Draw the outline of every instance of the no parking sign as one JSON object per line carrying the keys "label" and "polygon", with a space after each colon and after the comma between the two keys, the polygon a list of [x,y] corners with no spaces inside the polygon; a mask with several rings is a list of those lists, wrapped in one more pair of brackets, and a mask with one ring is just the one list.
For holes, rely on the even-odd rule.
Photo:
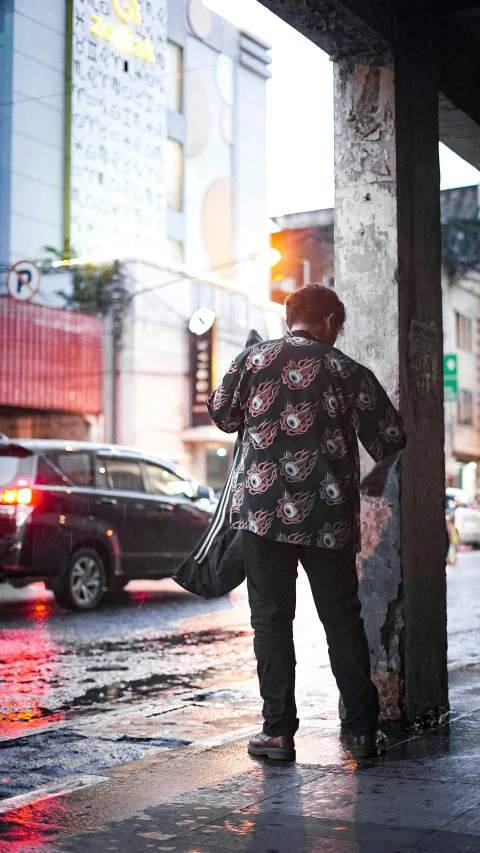
{"label": "no parking sign", "polygon": [[8,271],[6,281],[7,290],[10,295],[17,300],[22,301],[27,301],[32,299],[39,290],[41,281],[42,274],[40,269],[34,262],[26,260],[17,262]]}

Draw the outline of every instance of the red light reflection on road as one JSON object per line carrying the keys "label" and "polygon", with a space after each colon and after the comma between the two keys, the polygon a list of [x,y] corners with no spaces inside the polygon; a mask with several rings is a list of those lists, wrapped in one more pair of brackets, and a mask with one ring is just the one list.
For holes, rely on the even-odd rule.
{"label": "red light reflection on road", "polygon": [[20,736],[32,728],[37,728],[47,722],[55,722],[63,718],[63,713],[50,714],[47,709],[49,704],[48,698],[62,680],[59,664],[62,648],[50,633],[45,621],[52,612],[51,598],[47,595],[25,601],[22,616],[31,623],[28,627],[22,628],[2,629],[0,635],[0,737],[9,737]]}
{"label": "red light reflection on road", "polygon": [[0,816],[0,825],[1,849],[2,853],[24,853],[28,850],[32,850],[45,847],[52,838],[58,834],[57,827],[66,824],[66,807],[65,800],[60,797],[53,797],[35,801]]}

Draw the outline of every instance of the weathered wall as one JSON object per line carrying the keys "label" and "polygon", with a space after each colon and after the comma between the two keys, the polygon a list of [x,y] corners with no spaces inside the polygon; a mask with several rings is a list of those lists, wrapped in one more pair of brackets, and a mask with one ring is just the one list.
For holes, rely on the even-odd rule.
{"label": "weathered wall", "polygon": [[[393,71],[345,62],[335,65],[335,155],[336,177],[335,238],[335,280],[339,296],[345,301],[347,316],[346,331],[339,344],[347,352],[373,370],[394,402],[398,405],[398,371],[399,367],[397,253],[395,113]],[[380,690],[384,717],[401,717],[399,683],[402,667],[400,647],[403,640],[402,583],[400,544],[399,484],[397,473],[391,472],[386,496],[380,500],[364,499],[362,503],[363,547],[359,562],[360,590],[375,680]],[[363,454],[362,463],[365,469],[373,464],[367,454]]]}

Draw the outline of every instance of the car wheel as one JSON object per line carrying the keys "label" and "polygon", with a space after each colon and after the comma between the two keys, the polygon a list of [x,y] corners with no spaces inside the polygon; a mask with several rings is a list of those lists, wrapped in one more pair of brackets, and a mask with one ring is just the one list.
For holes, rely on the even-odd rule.
{"label": "car wheel", "polygon": [[71,554],[66,568],[59,583],[54,589],[54,593],[57,600],[62,606],[79,611],[87,611],[95,609],[100,603],[104,595],[106,580],[105,568],[102,559],[95,550],[88,548],[82,548]]}

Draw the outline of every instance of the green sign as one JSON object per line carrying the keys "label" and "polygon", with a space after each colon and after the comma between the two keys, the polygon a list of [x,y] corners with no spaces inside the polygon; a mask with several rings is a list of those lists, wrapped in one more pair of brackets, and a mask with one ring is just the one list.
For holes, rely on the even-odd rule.
{"label": "green sign", "polygon": [[458,398],[457,360],[457,354],[444,354],[443,358],[444,374],[444,402],[457,402]]}
{"label": "green sign", "polygon": [[452,379],[444,378],[444,402],[457,402],[458,398],[458,384],[457,379]]}
{"label": "green sign", "polygon": [[443,356],[444,374],[444,378],[457,378],[457,354],[446,354]]}

